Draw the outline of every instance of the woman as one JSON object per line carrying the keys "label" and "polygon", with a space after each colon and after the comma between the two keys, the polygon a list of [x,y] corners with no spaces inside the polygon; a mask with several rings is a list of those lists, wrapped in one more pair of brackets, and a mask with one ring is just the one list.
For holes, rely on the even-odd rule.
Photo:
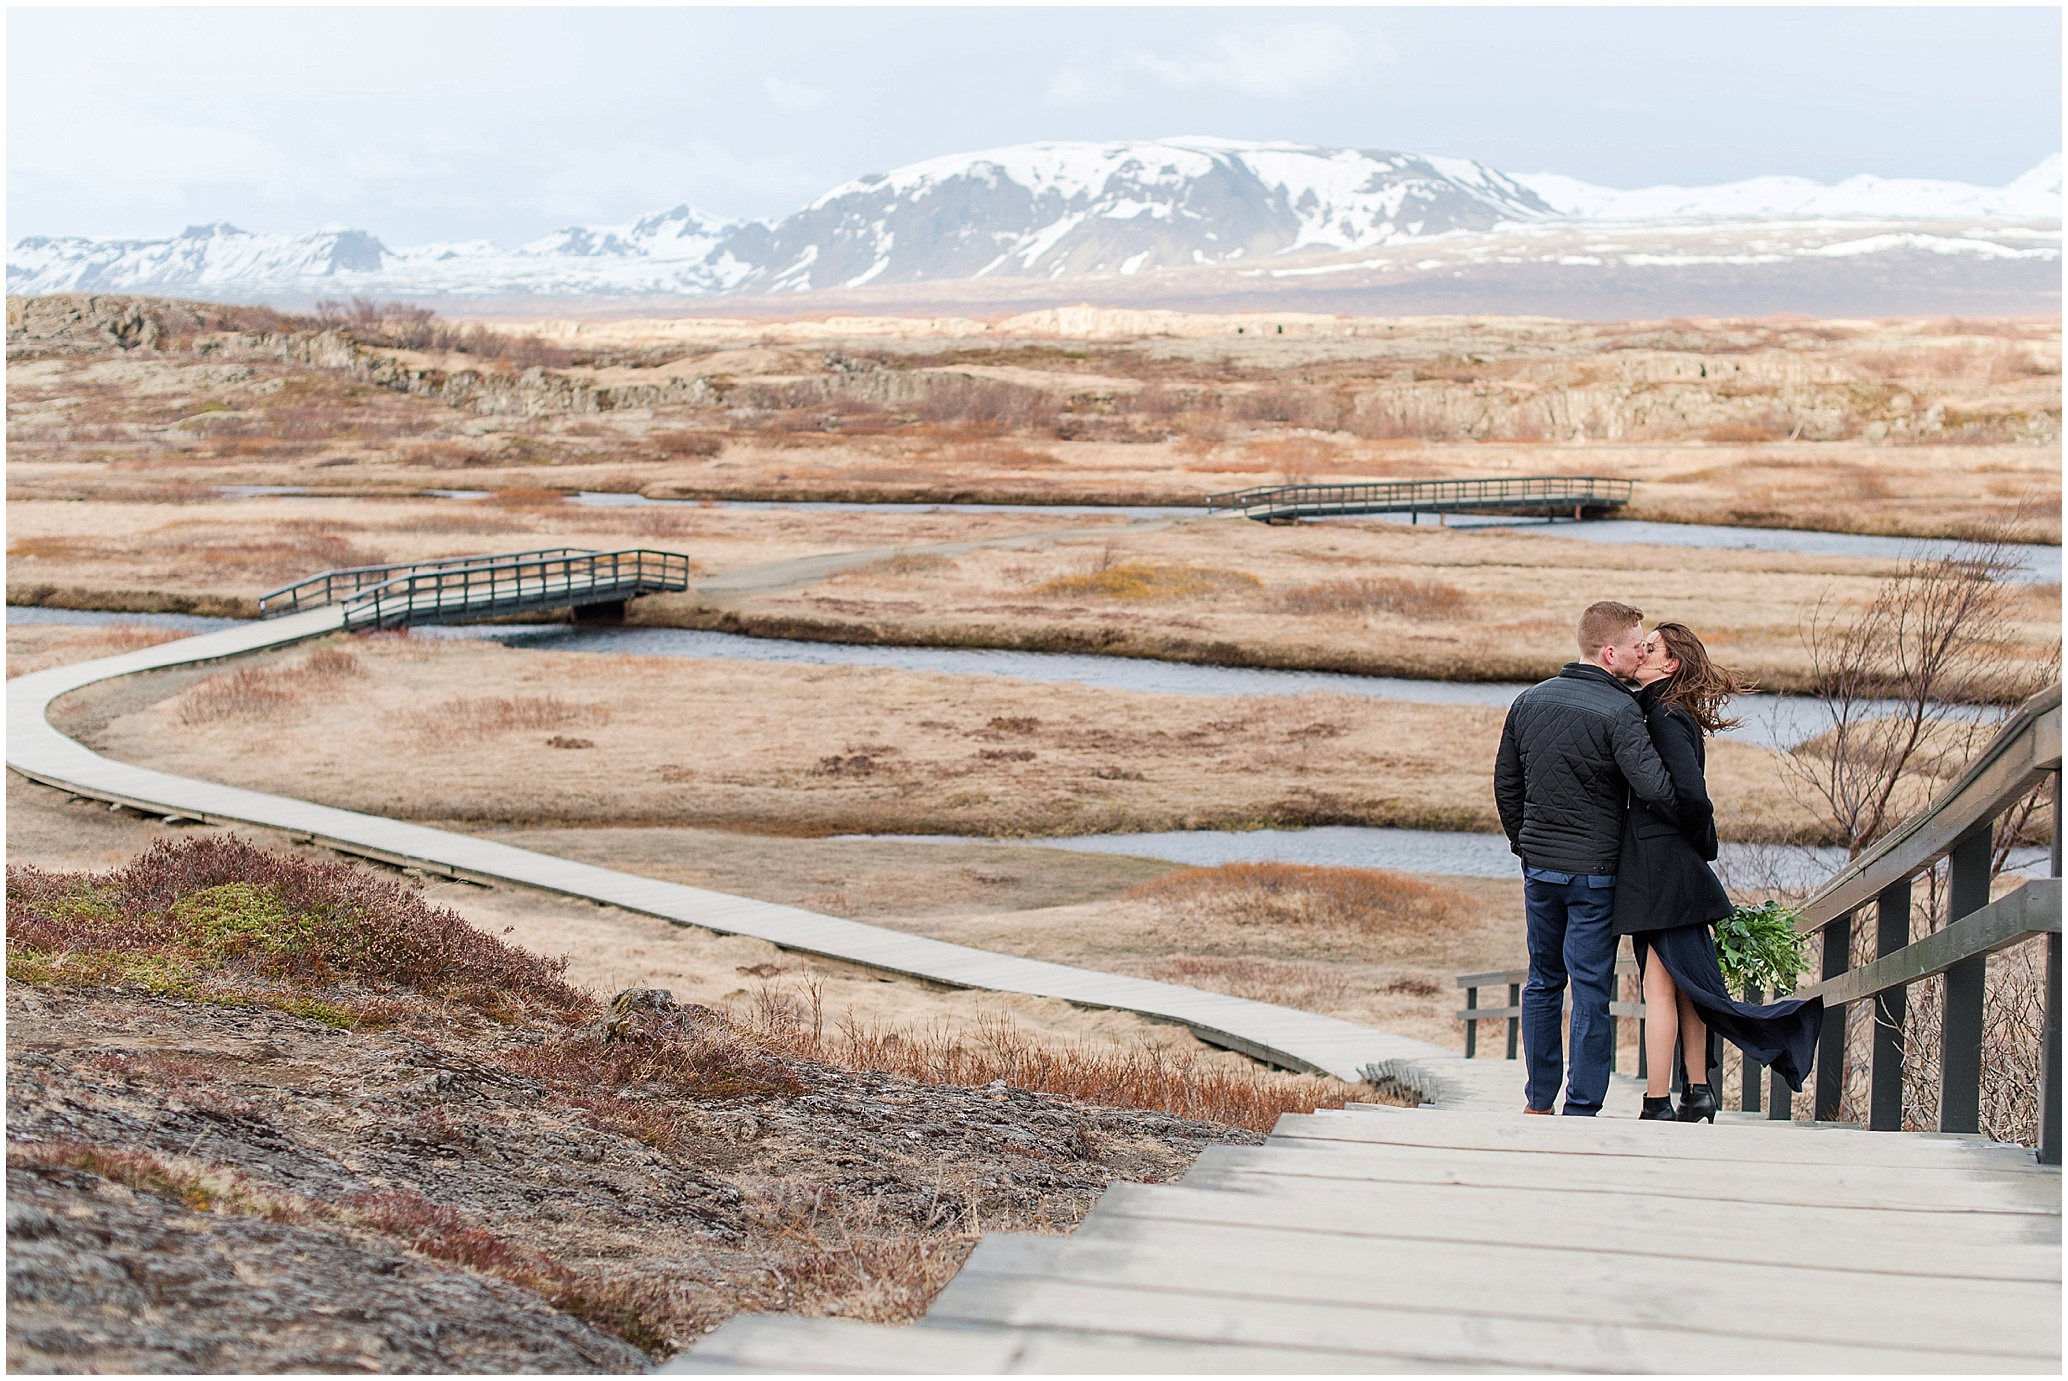
{"label": "woman", "polygon": [[[1697,635],[1681,623],[1661,622],[1645,640],[1633,675],[1653,742],[1673,781],[1679,825],[1668,823],[1634,800],[1626,817],[1617,877],[1615,933],[1632,935],[1646,1002],[1647,1087],[1642,1117],[1648,1120],[1713,1121],[1720,1102],[1710,1081],[1708,1032],[1713,1029],[1800,1091],[1811,1063],[1823,1016],[1821,998],[1754,1006],[1732,998],[1718,965],[1710,926],[1732,914],[1732,902],[1708,864],[1719,855],[1713,808],[1706,791],[1704,737],[1737,724],[1723,714],[1730,698],[1748,689],[1730,672],[1713,664]],[[1687,1055],[1690,1076],[1677,1114],[1667,1093],[1676,1040]]]}

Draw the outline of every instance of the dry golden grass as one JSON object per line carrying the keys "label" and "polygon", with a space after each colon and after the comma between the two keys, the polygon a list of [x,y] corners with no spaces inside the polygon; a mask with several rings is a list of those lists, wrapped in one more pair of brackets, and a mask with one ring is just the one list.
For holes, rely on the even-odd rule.
{"label": "dry golden grass", "polygon": [[[415,712],[408,721],[423,739],[434,742],[449,736],[467,740],[493,739],[513,732],[608,724],[610,717],[609,707],[593,703],[572,704],[553,694],[509,696],[456,696]],[[563,737],[546,740],[549,747],[591,746],[587,740],[568,740]]]}
{"label": "dry golden grass", "polygon": [[132,624],[117,623],[104,625],[10,624],[7,630],[7,678],[28,673],[141,649],[188,636],[183,631]]}
{"label": "dry golden grass", "polygon": [[[1170,501],[1230,487],[1305,478],[1591,472],[1638,479],[1641,517],[1955,536],[2032,503],[2034,535],[2058,540],[2059,325],[1990,321],[1602,323],[1436,318],[1392,320],[1353,338],[1336,322],[1280,338],[1234,337],[1227,322],[1163,322],[1172,335],[972,340],[952,334],[887,350],[873,326],[846,340],[832,323],[753,324],[775,343],[740,347],[740,326],[640,323],[637,345],[574,349],[512,406],[493,411],[368,386],[353,374],[256,357],[227,363],[183,353],[23,358],[10,368],[10,496],[198,495],[215,483],[308,483],[359,494],[450,485],[457,470],[483,488],[534,488],[547,465],[556,484],[685,496]],[[361,364],[486,371],[516,388],[502,359],[383,345]],[[725,380],[725,402],[669,402],[655,388],[702,377]],[[635,391],[607,410],[572,407],[567,400],[586,388]]]}
{"label": "dry golden grass", "polygon": [[1460,891],[1391,871],[1269,863],[1237,863],[1179,871],[1129,890],[1122,900],[1143,902],[1169,910],[1182,918],[1277,930],[1329,929],[1361,934],[1382,930],[1419,929],[1460,922],[1473,906],[1472,899]]}
{"label": "dry golden grass", "polygon": [[[1040,1044],[1005,1017],[985,1021],[973,1032],[873,1028],[848,1019],[829,1031],[817,991],[807,991],[803,1003],[793,994],[765,988],[757,993],[745,1025],[757,1038],[787,1052],[847,1068],[880,1071],[921,1082],[979,1087],[993,1083],[1111,1106],[1144,1108],[1268,1133],[1281,1115],[1340,1107],[1357,1092],[1333,1079],[1269,1074],[1253,1066],[1237,1067],[1157,1047],[1134,1049]],[[1366,1091],[1360,1101],[1382,1101]]]}
{"label": "dry golden grass", "polygon": [[358,655],[342,647],[324,647],[288,666],[245,667],[207,678],[186,691],[180,698],[176,716],[182,725],[192,726],[216,723],[276,719],[309,702],[342,694],[348,684],[367,675]]}
{"label": "dry golden grass", "polygon": [[1199,566],[1128,562],[1081,574],[1058,577],[1035,587],[1034,594],[1074,599],[1086,598],[1129,601],[1196,598],[1226,592],[1245,592],[1261,589],[1262,581],[1246,572]]}
{"label": "dry golden grass", "polygon": [[[1489,782],[1501,711],[1324,695],[1258,698],[1171,696],[885,670],[557,653],[399,638],[354,638],[349,644],[369,672],[343,696],[302,672],[299,652],[278,663],[266,684],[301,687],[300,700],[251,705],[248,716],[188,725],[180,713],[193,690],[97,729],[95,746],[123,760],[380,814],[489,824],[700,825],[797,833],[924,832],[994,835],[1335,824],[1497,829]],[[1795,838],[1811,824],[1780,788],[1773,754],[1726,741],[1711,749],[1711,780],[1726,838]],[[439,733],[425,706],[491,701],[465,732]],[[570,753],[546,741],[574,713],[594,748]],[[114,688],[80,692],[59,707],[88,709]]]}
{"label": "dry golden grass", "polygon": [[1366,578],[1324,581],[1286,591],[1280,600],[1284,611],[1299,616],[1318,615],[1355,616],[1377,614],[1391,614],[1422,621],[1458,618],[1469,607],[1465,595],[1454,586],[1435,580],[1417,580],[1394,577]]}
{"label": "dry golden grass", "polygon": [[[849,573],[835,588],[807,587],[715,600],[693,595],[659,595],[635,607],[634,621],[839,640],[1107,653],[1200,662],[1448,679],[1525,681],[1548,676],[1577,655],[1572,633],[1579,611],[1594,599],[1618,599],[1698,629],[1716,656],[1774,691],[1804,690],[1810,663],[1801,633],[1820,598],[1839,611],[1867,604],[1895,562],[1754,551],[1628,546],[1502,529],[1478,531],[1358,524],[1281,527],[1211,518],[1165,528],[960,554],[951,569]],[[2013,644],[2029,665],[2051,659],[2060,621],[2059,587],[2020,586],[2012,616]],[[1221,571],[1211,591],[1182,572]]]}

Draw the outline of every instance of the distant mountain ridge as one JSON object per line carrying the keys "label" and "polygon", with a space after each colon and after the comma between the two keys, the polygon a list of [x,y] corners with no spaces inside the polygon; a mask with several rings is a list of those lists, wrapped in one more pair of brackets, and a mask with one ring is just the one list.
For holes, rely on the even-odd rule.
{"label": "distant mountain ridge", "polygon": [[1047,280],[1112,277],[1443,241],[1535,226],[1662,227],[1707,221],[1867,218],[1887,220],[2059,221],[2061,196],[2058,154],[2004,187],[1860,176],[1829,186],[1794,177],[1764,177],[1710,188],[1607,189],[1555,174],[1510,175],[1470,160],[1280,143],[1191,138],[1156,141],[1031,144],[935,159],[845,182],[787,218],[725,222],[685,204],[618,226],[571,226],[510,250],[479,240],[392,249],[367,231],[335,225],[301,236],[251,234],[219,221],[158,241],[26,236],[8,254],[8,292],[28,294],[87,291],[171,293],[241,299],[371,293],[440,297],[615,297],[773,294],[988,279]]}

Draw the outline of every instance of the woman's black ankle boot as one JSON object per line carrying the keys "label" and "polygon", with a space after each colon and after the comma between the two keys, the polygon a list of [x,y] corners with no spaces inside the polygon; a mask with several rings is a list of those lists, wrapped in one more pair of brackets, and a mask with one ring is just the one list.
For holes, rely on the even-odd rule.
{"label": "woman's black ankle boot", "polygon": [[1685,1122],[1709,1121],[1713,1126],[1720,1102],[1712,1087],[1707,1084],[1689,1084],[1684,1088],[1681,1106],[1677,1114],[1678,1120]]}
{"label": "woman's black ankle boot", "polygon": [[1643,1100],[1643,1108],[1639,1120],[1678,1120],[1670,1095],[1657,1097],[1645,1096]]}

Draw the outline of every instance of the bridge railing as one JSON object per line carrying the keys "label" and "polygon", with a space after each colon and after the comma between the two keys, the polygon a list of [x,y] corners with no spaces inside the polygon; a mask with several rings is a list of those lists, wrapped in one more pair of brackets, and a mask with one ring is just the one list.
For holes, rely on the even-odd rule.
{"label": "bridge railing", "polygon": [[1550,513],[1621,507],[1631,501],[1633,481],[1600,477],[1539,476],[1463,479],[1427,479],[1331,485],[1302,484],[1258,487],[1208,496],[1210,511],[1243,513],[1247,515],[1405,512],[1526,511]]}
{"label": "bridge railing", "polygon": [[646,549],[601,552],[567,550],[478,559],[474,563],[411,571],[347,597],[344,627],[353,629],[482,617],[567,604],[579,605],[628,599],[639,595],[688,589],[694,570],[688,556]]}
{"label": "bridge railing", "polygon": [[[1845,868],[1805,903],[1803,929],[1822,931],[1822,980],[1794,996],[1822,995],[1828,1014],[1815,1063],[1813,1114],[1818,1120],[1836,1119],[1844,1089],[1847,1059],[1845,1009],[1855,1002],[1873,1002],[1867,1125],[1872,1131],[1901,1129],[1907,988],[1922,979],[1943,974],[1938,1130],[1968,1134],[1980,1131],[1987,961],[1990,954],[2027,942],[2045,942],[2038,1156],[2043,1164],[2061,1164],[2061,687],[2057,684],[2027,701],[1957,781],[1920,814]],[[2050,779],[2053,805],[2050,877],[2027,881],[1991,901],[1995,821]],[[1912,942],[1912,881],[1943,858],[1948,860],[1947,924]],[[1853,919],[1871,905],[1875,919],[1875,958],[1857,967],[1851,965]],[[1790,1117],[1791,1103],[1777,1086],[1770,1117]]]}
{"label": "bridge railing", "polygon": [[[1506,1023],[1506,1059],[1518,1059],[1522,987],[1528,978],[1527,968],[1458,975],[1456,985],[1466,991],[1466,1006],[1455,1014],[1457,1019],[1465,1024],[1465,1057],[1477,1058],[1478,1027],[1481,1022],[1501,1021]],[[1615,1067],[1620,1037],[1618,1020],[1631,1017],[1638,1021],[1638,1076],[1646,1074],[1646,1055],[1643,1042],[1645,1004],[1641,1001],[1624,1001],[1620,997],[1610,1003],[1611,1072]],[[1482,1007],[1478,1001],[1481,990],[1506,988],[1506,1006]],[[1634,957],[1622,957],[1616,963],[1616,981],[1619,989],[1625,979],[1638,973]]]}
{"label": "bridge railing", "polygon": [[277,617],[334,604],[370,588],[383,585],[399,577],[513,559],[565,557],[590,553],[590,549],[560,547],[519,553],[449,557],[409,563],[397,563],[341,568],[319,573],[259,596],[260,617]]}

